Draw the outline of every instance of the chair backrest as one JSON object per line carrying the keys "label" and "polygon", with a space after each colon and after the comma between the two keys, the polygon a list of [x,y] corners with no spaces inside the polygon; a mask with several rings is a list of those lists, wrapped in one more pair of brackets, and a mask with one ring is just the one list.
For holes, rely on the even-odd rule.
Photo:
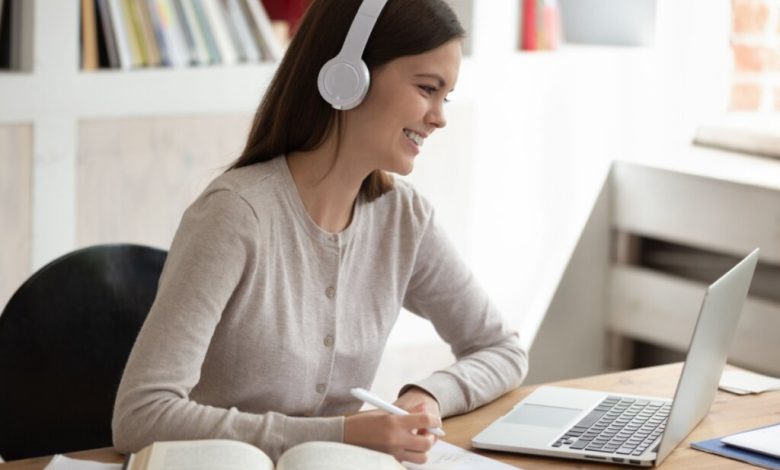
{"label": "chair backrest", "polygon": [[158,281],[166,256],[166,251],[137,245],[100,245],[77,250],[52,261],[30,277],[14,294],[0,316],[0,454],[6,460],[18,459],[112,445],[111,420],[116,391],[132,346],[156,295]]}

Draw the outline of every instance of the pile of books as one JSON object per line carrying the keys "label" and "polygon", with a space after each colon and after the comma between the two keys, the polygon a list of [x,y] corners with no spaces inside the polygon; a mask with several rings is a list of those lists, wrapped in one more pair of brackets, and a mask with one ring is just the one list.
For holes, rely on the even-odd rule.
{"label": "pile of books", "polygon": [[81,0],[81,45],[82,69],[89,70],[105,68],[131,69],[149,67],[181,67],[211,65],[232,65],[244,62],[251,63],[280,60],[283,53],[283,47],[260,0]]}

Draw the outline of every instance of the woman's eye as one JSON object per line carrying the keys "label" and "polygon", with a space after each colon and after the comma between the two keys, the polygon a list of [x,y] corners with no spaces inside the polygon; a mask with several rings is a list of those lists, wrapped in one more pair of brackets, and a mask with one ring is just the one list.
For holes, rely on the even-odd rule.
{"label": "woman's eye", "polygon": [[[431,95],[437,92],[439,90],[435,87],[426,85],[419,85],[418,87],[428,95]],[[451,101],[446,97],[443,99],[444,103],[448,103]]]}

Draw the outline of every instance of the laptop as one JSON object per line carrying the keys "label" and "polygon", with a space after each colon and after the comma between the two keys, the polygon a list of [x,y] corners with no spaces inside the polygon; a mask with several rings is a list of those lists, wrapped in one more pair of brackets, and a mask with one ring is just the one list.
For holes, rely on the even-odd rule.
{"label": "laptop", "polygon": [[475,448],[641,466],[659,465],[706,415],[714,399],[727,355],[758,259],[759,249],[755,250],[707,288],[673,400],[562,387],[541,386],[515,406],[512,411],[495,421],[471,440]]}

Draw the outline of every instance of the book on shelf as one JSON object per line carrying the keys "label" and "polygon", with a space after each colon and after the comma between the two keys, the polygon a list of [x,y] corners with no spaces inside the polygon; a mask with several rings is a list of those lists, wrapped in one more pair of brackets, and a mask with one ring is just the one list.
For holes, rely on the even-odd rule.
{"label": "book on shelf", "polygon": [[183,67],[189,65],[191,60],[187,48],[185,40],[178,21],[173,3],[169,0],[149,0],[149,8],[153,27],[161,49],[165,51],[163,64],[172,67]]}
{"label": "book on shelf", "polygon": [[[82,69],[110,68],[131,69],[154,66],[179,67],[214,64],[231,65],[241,62],[255,63],[266,60],[280,60],[283,54],[283,47],[276,36],[270,20],[260,0],[81,0],[81,33]],[[11,48],[2,43],[0,47],[0,59],[10,55]],[[20,0],[3,0],[2,12],[11,11],[10,5]],[[4,34],[2,25],[12,23],[10,19],[0,23],[0,34]],[[4,57],[3,48],[8,51]]]}
{"label": "book on shelf", "polygon": [[521,0],[521,7],[519,23],[520,35],[520,49],[524,51],[551,50],[557,49],[562,41],[561,15],[558,0]]}
{"label": "book on shelf", "polygon": [[110,18],[115,41],[120,68],[127,70],[133,67],[133,59],[131,54],[128,36],[125,26],[121,4],[122,0],[108,0],[108,7],[107,12]]}
{"label": "book on shelf", "polygon": [[538,0],[522,0],[521,5],[520,44],[520,49],[526,51],[532,51],[537,49],[537,23],[536,19],[537,15],[537,6]]}
{"label": "book on shelf", "polygon": [[[99,0],[94,0],[93,3],[95,13],[94,18],[97,53],[98,61],[97,68],[105,68],[109,67],[109,59],[106,41],[100,14],[100,4]],[[92,70],[82,67],[83,70]]]}
{"label": "book on shelf", "polygon": [[147,9],[149,13],[149,20],[160,54],[161,65],[169,67],[176,66],[175,61],[179,59],[175,51],[176,47],[170,28],[166,26],[164,6],[156,0],[147,0]]}
{"label": "book on shelf", "polygon": [[248,56],[244,45],[241,40],[237,26],[233,20],[227,0],[216,0],[218,5],[232,44],[236,51],[239,63],[248,61]]}
{"label": "book on shelf", "polygon": [[93,70],[99,68],[98,38],[95,5],[94,0],[81,0],[81,54],[82,68],[86,70]]}
{"label": "book on shelf", "polygon": [[211,62],[202,37],[202,33],[198,24],[191,2],[186,0],[173,0],[174,6],[181,26],[191,62],[196,65],[207,65]]}
{"label": "book on shelf", "polygon": [[149,65],[148,57],[146,55],[145,45],[142,44],[142,40],[140,28],[140,23],[134,15],[135,9],[132,4],[137,3],[133,0],[121,0],[120,5],[122,12],[122,18],[125,24],[125,29],[127,32],[127,37],[132,59],[132,63],[134,67]]}
{"label": "book on shelf", "polygon": [[23,15],[22,10],[23,4],[23,0],[8,0],[10,8],[9,18],[10,20],[9,31],[10,37],[9,64],[9,68],[13,70],[21,70],[21,43],[22,39],[21,30],[23,22]]}
{"label": "book on shelf", "polygon": [[10,49],[11,45],[10,28],[10,16],[11,0],[0,0],[0,69],[10,69]]}
{"label": "book on shelf", "polygon": [[103,48],[104,46],[107,61],[101,65],[111,68],[119,68],[121,65],[119,59],[118,49],[115,40],[115,34],[113,28],[113,24],[110,13],[109,0],[97,0],[97,10],[100,26],[98,35],[102,40]]}
{"label": "book on shelf", "polygon": [[285,23],[286,29],[288,35],[286,39],[288,39],[294,35],[305,12],[310,0],[262,0],[262,3],[270,18],[275,21]]}
{"label": "book on shelf", "polygon": [[152,66],[158,66],[162,64],[159,48],[157,42],[151,22],[151,15],[147,1],[128,0],[132,20],[134,24],[136,33],[142,54],[145,59],[145,65]]}
{"label": "book on shelf", "polygon": [[250,31],[250,25],[247,21],[246,12],[242,8],[239,0],[224,0],[229,21],[232,25],[235,31],[235,35],[244,53],[245,60],[249,62],[257,62],[262,59],[256,42]]}
{"label": "book on shelf", "polygon": [[196,17],[198,26],[200,31],[208,53],[210,63],[221,63],[222,61],[217,44],[209,23],[203,4],[202,0],[188,0]]}
{"label": "book on shelf", "polygon": [[152,13],[150,9],[149,2],[144,0],[135,0],[135,5],[139,21],[141,24],[141,34],[146,47],[146,52],[149,57],[149,65],[158,66],[163,64],[162,52],[154,30],[154,26],[152,23]]}
{"label": "book on shelf", "polygon": [[0,69],[20,71],[32,69],[32,37],[30,33],[28,20],[32,18],[32,12],[33,2],[22,0],[5,0],[0,3]]}
{"label": "book on shelf", "polygon": [[238,52],[234,43],[230,35],[222,5],[219,0],[200,0],[202,4],[204,13],[209,27],[218,49],[222,64],[231,65],[238,63]]}
{"label": "book on shelf", "polygon": [[259,0],[244,0],[244,4],[255,26],[252,30],[256,38],[262,55],[265,60],[279,61],[284,54],[284,48],[277,34],[274,30],[272,23],[267,13]]}
{"label": "book on shelf", "polygon": [[182,7],[180,0],[165,0],[170,10],[171,22],[178,38],[180,48],[183,53],[183,57],[185,61],[184,65],[197,65],[202,64],[198,59],[191,27],[190,27]]}

